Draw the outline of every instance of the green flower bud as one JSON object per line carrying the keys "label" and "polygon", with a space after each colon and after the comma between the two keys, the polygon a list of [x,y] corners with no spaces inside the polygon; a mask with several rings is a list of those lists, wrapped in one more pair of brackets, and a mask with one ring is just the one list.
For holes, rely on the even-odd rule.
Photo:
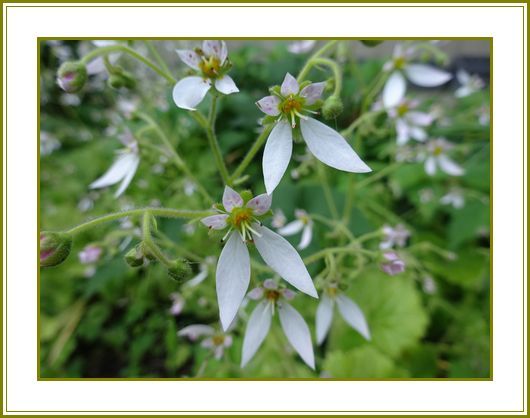
{"label": "green flower bud", "polygon": [[360,40],[362,44],[368,47],[374,47],[382,43],[384,41],[380,40]]}
{"label": "green flower bud", "polygon": [[117,89],[125,88],[128,89],[133,89],[136,85],[136,80],[132,74],[118,67],[113,73],[111,73],[107,81],[110,88]]}
{"label": "green flower bud", "polygon": [[127,252],[124,258],[126,262],[129,266],[134,268],[143,266],[145,262],[145,255],[143,249],[143,247],[140,243],[133,248]]}
{"label": "green flower bud", "polygon": [[40,233],[40,267],[50,267],[55,266],[63,262],[67,258],[70,253],[72,245],[72,237],[70,234],[63,232],[50,232],[44,231]]}
{"label": "green flower bud", "polygon": [[342,113],[343,109],[343,104],[339,96],[332,95],[326,99],[323,105],[322,109],[322,113],[325,119],[333,119]]}
{"label": "green flower bud", "polygon": [[80,91],[87,82],[88,76],[85,64],[81,62],[75,62],[69,61],[62,64],[59,68],[57,72],[57,82],[60,87],[65,91],[69,93],[75,93]]}
{"label": "green flower bud", "polygon": [[172,261],[172,265],[168,267],[168,275],[174,280],[179,283],[182,283],[186,278],[190,276],[191,272],[191,268],[188,262],[184,259],[177,259]]}

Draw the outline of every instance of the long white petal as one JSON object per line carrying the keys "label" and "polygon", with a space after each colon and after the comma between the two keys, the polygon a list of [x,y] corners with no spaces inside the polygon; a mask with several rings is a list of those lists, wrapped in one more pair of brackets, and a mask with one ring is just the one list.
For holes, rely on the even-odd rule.
{"label": "long white petal", "polygon": [[340,134],[326,125],[312,118],[306,120],[301,120],[300,124],[302,135],[309,149],[314,156],[324,163],[334,168],[345,171],[357,173],[364,173],[372,171],[360,158]]}
{"label": "long white petal", "polygon": [[263,155],[263,172],[266,191],[270,195],[278,185],[286,170],[290,161],[292,152],[292,128],[286,121],[279,121],[272,130],[267,140]]}
{"label": "long white petal", "polygon": [[406,89],[406,82],[404,77],[400,71],[394,71],[390,76],[386,82],[383,90],[382,97],[384,106],[388,109],[397,105],[404,98]]}
{"label": "long white petal", "polygon": [[423,128],[416,126],[412,126],[410,129],[410,136],[414,139],[422,142],[426,140],[428,136],[426,132]]}
{"label": "long white petal", "polygon": [[303,230],[304,225],[303,221],[297,219],[289,223],[276,231],[280,234],[284,236],[290,236],[298,233]]}
{"label": "long white petal", "polygon": [[448,174],[452,176],[460,176],[464,174],[464,169],[460,166],[457,164],[451,159],[445,155],[440,155],[439,157],[438,155],[438,160],[441,170]]}
{"label": "long white petal", "polygon": [[278,274],[289,283],[301,291],[318,299],[317,293],[311,278],[302,260],[297,252],[286,239],[267,228],[256,224],[252,227],[262,236],[254,235],[254,241],[257,249],[264,261]]}
{"label": "long white petal", "polygon": [[327,296],[328,295],[323,294],[317,309],[316,316],[316,329],[317,343],[319,346],[323,342],[329,331],[331,324],[333,316],[333,312],[334,304],[332,299]]}
{"label": "long white petal", "polygon": [[127,174],[131,168],[134,164],[134,155],[130,153],[125,153],[119,155],[108,170],[100,177],[90,184],[89,188],[101,188],[110,186],[115,184],[122,180]]}
{"label": "long white petal", "polygon": [[410,128],[406,121],[402,119],[397,119],[396,121],[397,145],[402,145],[406,144],[409,140],[410,138]]}
{"label": "long white petal", "polygon": [[217,266],[216,275],[216,283],[217,297],[219,306],[221,323],[224,330],[227,330],[236,315],[248,288],[250,279],[250,260],[248,250],[245,244],[237,232],[233,232],[222,250]]}
{"label": "long white petal", "polygon": [[313,350],[309,328],[301,315],[290,305],[284,302],[279,309],[279,316],[281,325],[285,335],[290,343],[307,365],[313,369],[315,368]]}
{"label": "long white petal", "polygon": [[423,64],[408,64],[404,69],[408,79],[413,83],[423,87],[434,87],[442,85],[449,81],[453,77],[450,73],[432,66]]}
{"label": "long white petal", "polygon": [[194,76],[184,78],[177,82],[173,90],[173,99],[176,105],[180,108],[190,110],[195,110],[196,106],[202,101],[210,88],[210,82],[200,77]]}
{"label": "long white petal", "polygon": [[429,114],[424,112],[415,111],[411,111],[407,113],[407,119],[411,121],[414,125],[425,126],[426,126],[430,125],[433,121],[433,117]]}
{"label": "long white petal", "polygon": [[359,306],[354,302],[342,294],[337,296],[336,300],[339,311],[344,319],[349,325],[360,333],[365,339],[370,340],[371,338],[369,328],[367,322],[363,313]]}
{"label": "long white petal", "polygon": [[216,80],[215,83],[215,88],[220,92],[226,95],[234,93],[239,92],[239,90],[231,77],[227,75],[224,75],[223,77]]}
{"label": "long white petal", "polygon": [[267,194],[261,194],[254,197],[247,203],[246,207],[252,208],[255,215],[262,215],[267,212],[270,208],[272,201],[272,196]]}
{"label": "long white petal", "polygon": [[225,187],[222,199],[223,205],[227,212],[231,212],[233,208],[238,207],[242,207],[244,202],[242,197],[234,190],[228,186]]}
{"label": "long white petal", "polygon": [[308,223],[304,228],[302,233],[301,240],[297,248],[300,250],[303,250],[309,246],[312,240],[312,233],[313,227],[311,223]]}
{"label": "long white petal", "polygon": [[437,164],[436,163],[436,159],[433,157],[428,157],[425,161],[424,167],[426,172],[429,176],[433,176],[436,172],[436,168]]}
{"label": "long white petal", "polygon": [[179,336],[183,336],[187,337],[192,340],[196,340],[198,338],[202,336],[209,335],[213,335],[215,331],[211,326],[198,324],[196,325],[190,325],[186,327],[181,329],[177,334]]}
{"label": "long white petal", "polygon": [[137,170],[140,161],[140,157],[135,153],[131,153],[130,156],[131,162],[129,167],[119,187],[115,192],[114,197],[117,198],[126,190],[133,178]]}
{"label": "long white petal", "polygon": [[250,361],[261,345],[269,331],[272,317],[272,310],[270,302],[266,301],[261,301],[256,307],[252,313],[248,321],[243,342],[242,353],[241,367],[243,367]]}

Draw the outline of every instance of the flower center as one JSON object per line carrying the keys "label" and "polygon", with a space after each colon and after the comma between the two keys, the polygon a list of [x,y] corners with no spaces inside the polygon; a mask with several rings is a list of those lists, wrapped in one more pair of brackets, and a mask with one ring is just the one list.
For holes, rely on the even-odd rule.
{"label": "flower center", "polygon": [[407,113],[409,109],[407,104],[405,103],[403,103],[399,105],[398,104],[397,111],[398,116],[402,117]]}
{"label": "flower center", "polygon": [[265,294],[265,298],[270,301],[275,302],[280,298],[280,292],[276,290],[266,290]]}
{"label": "flower center", "polygon": [[225,338],[225,336],[223,335],[217,334],[212,337],[212,341],[215,346],[219,346],[223,345]]}
{"label": "flower center", "polygon": [[302,104],[301,99],[292,95],[288,97],[281,103],[280,108],[282,112],[286,114],[290,114],[292,112],[300,112],[302,109]]}
{"label": "flower center", "polygon": [[231,215],[231,220],[234,227],[238,228],[242,226],[244,224],[251,220],[253,213],[252,209],[248,208],[234,208]]}
{"label": "flower center", "polygon": [[394,67],[397,69],[403,69],[406,63],[406,61],[404,57],[398,57],[394,59]]}
{"label": "flower center", "polygon": [[215,78],[219,75],[221,64],[218,58],[214,56],[210,56],[207,60],[204,56],[199,64],[199,67],[205,76],[209,78]]}
{"label": "flower center", "polygon": [[440,146],[436,146],[433,151],[433,154],[436,156],[438,156],[443,153],[443,148]]}
{"label": "flower center", "polygon": [[328,289],[326,289],[329,296],[333,298],[337,295],[337,288],[333,286],[329,287],[326,288]]}

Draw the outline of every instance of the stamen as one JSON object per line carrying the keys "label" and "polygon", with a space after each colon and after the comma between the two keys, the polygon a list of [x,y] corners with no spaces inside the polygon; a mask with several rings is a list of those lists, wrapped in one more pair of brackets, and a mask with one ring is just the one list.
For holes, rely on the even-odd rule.
{"label": "stamen", "polygon": [[296,127],[295,116],[294,111],[292,111],[290,112],[291,116],[291,125],[293,129]]}
{"label": "stamen", "polygon": [[230,233],[231,233],[232,229],[233,228],[229,228],[228,232],[225,235],[221,240],[221,242],[224,242]]}
{"label": "stamen", "polygon": [[262,237],[262,235],[256,231],[248,224],[246,225],[248,226],[246,226],[248,230],[249,230],[254,234],[259,237]]}
{"label": "stamen", "polygon": [[307,116],[303,115],[296,110],[294,110],[294,113],[299,117],[302,119],[306,120],[308,119]]}

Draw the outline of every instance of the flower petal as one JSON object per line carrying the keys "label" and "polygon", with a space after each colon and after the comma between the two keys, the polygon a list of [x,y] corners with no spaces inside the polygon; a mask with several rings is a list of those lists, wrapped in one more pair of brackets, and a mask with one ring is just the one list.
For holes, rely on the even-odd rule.
{"label": "flower petal", "polygon": [[184,78],[177,82],[173,90],[173,99],[176,105],[180,108],[190,110],[195,110],[196,106],[202,101],[210,88],[210,82],[200,77],[193,76]]}
{"label": "flower petal", "polygon": [[329,331],[331,324],[333,316],[333,310],[334,304],[332,299],[325,294],[323,294],[317,309],[316,316],[316,329],[317,343],[319,346],[323,342]]}
{"label": "flower petal", "polygon": [[140,157],[135,153],[128,154],[131,162],[128,169],[119,187],[116,191],[113,197],[117,198],[122,195],[129,185],[133,178],[137,170],[140,161]]}
{"label": "flower petal", "polygon": [[429,114],[424,112],[415,111],[411,111],[406,114],[407,119],[415,125],[422,126],[426,126],[430,125],[433,121],[433,117]]}
{"label": "flower petal", "polygon": [[194,51],[192,50],[176,50],[176,52],[181,60],[188,66],[193,69],[198,70],[200,69],[199,64],[201,60],[200,56]]}
{"label": "flower petal", "polygon": [[308,85],[301,90],[300,95],[306,99],[306,104],[309,105],[313,104],[316,100],[320,99],[325,87],[326,82],[319,82],[317,83],[313,83]]}
{"label": "flower petal", "polygon": [[410,128],[410,136],[414,139],[422,142],[426,140],[427,139],[427,135],[426,131],[422,128],[417,126],[414,126]]}
{"label": "flower petal", "polygon": [[233,208],[238,207],[242,207],[244,202],[242,197],[234,190],[228,186],[225,186],[222,201],[224,207],[227,212],[231,212]]}
{"label": "flower petal", "polygon": [[426,172],[429,176],[433,176],[436,172],[436,159],[433,157],[429,157],[425,160],[425,164],[424,167]]}
{"label": "flower petal", "polygon": [[406,87],[406,82],[404,77],[400,71],[394,71],[390,76],[386,82],[383,91],[382,96],[384,107],[388,109],[397,105],[401,102],[405,95]]}
{"label": "flower petal", "polygon": [[215,330],[211,327],[206,325],[202,325],[190,325],[178,331],[177,335],[187,337],[192,341],[202,336],[209,335],[213,335]]}
{"label": "flower petal", "polygon": [[292,130],[290,125],[284,121],[279,121],[272,130],[267,140],[263,155],[263,172],[265,185],[267,193],[271,195],[283,176],[288,166],[292,153]]}
{"label": "flower petal", "polygon": [[224,76],[220,78],[215,81],[215,88],[220,92],[226,95],[239,92],[239,90],[231,77],[227,75],[224,75]]}
{"label": "flower petal", "polygon": [[225,228],[227,225],[227,221],[226,223],[228,216],[227,214],[217,214],[219,215],[214,215],[206,217],[202,219],[201,218],[201,223],[209,228],[216,230],[220,230]]}
{"label": "flower petal", "polygon": [[313,48],[316,43],[316,40],[303,40],[299,41],[293,42],[287,46],[287,50],[292,53],[297,54],[301,54],[307,52],[308,52]]}
{"label": "flower petal", "polygon": [[280,321],[282,327],[285,335],[290,343],[307,365],[313,369],[315,369],[313,348],[309,329],[302,316],[291,305],[284,303],[278,308]]}
{"label": "flower petal", "polygon": [[202,49],[206,56],[215,56],[219,58],[222,65],[228,56],[226,43],[224,41],[216,40],[205,40],[202,44]]}
{"label": "flower petal", "polygon": [[261,236],[254,235],[254,241],[257,249],[264,261],[278,274],[289,283],[301,291],[318,299],[317,293],[311,278],[302,260],[297,252],[286,239],[267,228],[256,224],[252,226]]}
{"label": "flower petal", "polygon": [[123,153],[118,156],[115,160],[111,166],[101,177],[97,179],[88,186],[92,189],[97,188],[102,188],[110,186],[115,184],[124,179],[128,172],[130,171],[134,164],[135,158],[133,154],[129,153]]}
{"label": "flower petal", "polygon": [[289,73],[287,73],[281,86],[281,93],[283,96],[287,96],[291,94],[297,94],[299,91],[299,85],[296,79]]}
{"label": "flower petal", "polygon": [[297,248],[300,250],[303,250],[309,246],[311,242],[312,238],[312,231],[313,227],[311,223],[308,223],[304,228],[302,233],[301,240]]}
{"label": "flower petal", "polygon": [[218,263],[216,273],[216,286],[221,322],[223,330],[227,330],[237,313],[247,291],[250,279],[250,260],[248,250],[245,244],[237,232],[233,232],[222,250]]}
{"label": "flower petal", "polygon": [[434,87],[442,85],[449,81],[453,77],[450,73],[432,66],[423,64],[409,64],[404,68],[407,78],[413,83],[423,87]]}
{"label": "flower petal", "polygon": [[183,284],[183,288],[191,288],[196,286],[203,282],[208,276],[208,268],[204,265],[202,265],[198,274]]}
{"label": "flower petal", "polygon": [[272,196],[265,194],[261,194],[254,197],[247,203],[246,207],[252,208],[255,215],[262,215],[266,213],[270,209],[272,201]]}
{"label": "flower petal", "polygon": [[259,100],[256,104],[261,111],[268,115],[272,116],[276,116],[280,114],[279,105],[281,100],[276,96],[271,96],[267,96]]}
{"label": "flower petal", "polygon": [[344,319],[349,325],[360,333],[365,339],[370,340],[371,338],[369,328],[367,322],[363,313],[359,306],[353,301],[345,296],[341,294],[337,296],[336,300],[339,311]]}
{"label": "flower petal", "polygon": [[272,311],[270,302],[266,301],[263,301],[256,306],[249,319],[247,325],[243,342],[242,353],[241,367],[243,367],[250,361],[261,345],[269,331],[272,317]]}
{"label": "flower petal", "polygon": [[410,130],[409,126],[405,120],[401,119],[397,119],[396,122],[397,144],[399,145],[403,145],[405,144],[409,141],[410,137]]}
{"label": "flower petal", "polygon": [[441,169],[443,171],[447,174],[453,176],[460,176],[464,174],[464,169],[447,156],[445,155],[442,155],[438,156],[438,162]]}
{"label": "flower petal", "polygon": [[334,168],[345,171],[357,173],[364,173],[372,171],[359,157],[342,136],[337,132],[326,125],[312,118],[308,118],[305,120],[302,119],[300,124],[302,135],[311,153],[318,159],[324,163]]}
{"label": "flower petal", "polygon": [[298,219],[289,223],[283,227],[278,229],[278,233],[284,236],[290,236],[298,233],[303,229],[304,225],[303,221]]}

